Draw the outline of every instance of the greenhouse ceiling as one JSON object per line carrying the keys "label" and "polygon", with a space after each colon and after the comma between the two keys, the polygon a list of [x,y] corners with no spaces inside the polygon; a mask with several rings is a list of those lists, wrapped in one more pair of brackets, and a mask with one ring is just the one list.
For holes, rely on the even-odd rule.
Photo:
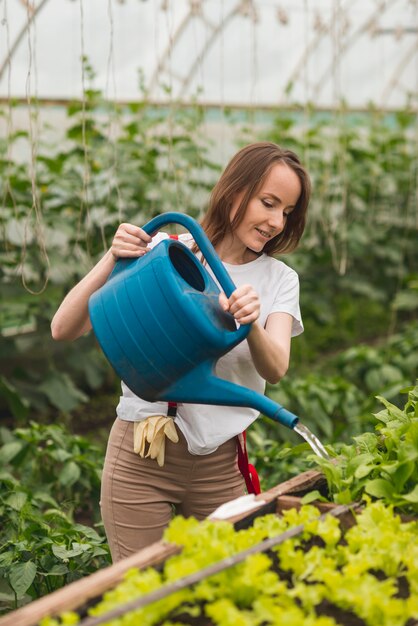
{"label": "greenhouse ceiling", "polygon": [[142,97],[140,82],[150,98],[157,102],[177,99],[224,106],[231,105],[258,107],[311,103],[320,108],[334,108],[343,100],[352,108],[365,108],[371,103],[380,108],[392,109],[417,104],[418,84],[418,0],[0,0],[0,98],[63,100],[78,98],[90,84],[88,67],[80,61],[84,56],[95,73],[94,87],[100,89],[108,99],[120,101],[137,100]]}

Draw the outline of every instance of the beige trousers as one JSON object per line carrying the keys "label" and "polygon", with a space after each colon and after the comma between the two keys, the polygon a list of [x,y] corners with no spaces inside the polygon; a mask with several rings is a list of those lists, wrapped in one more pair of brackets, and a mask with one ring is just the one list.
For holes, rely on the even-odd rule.
{"label": "beige trousers", "polygon": [[166,442],[165,463],[161,468],[155,459],[143,458],[133,452],[133,422],[116,419],[110,434],[104,465],[100,506],[113,561],[114,563],[161,539],[164,531],[174,514],[180,514],[186,517],[193,516],[200,520],[212,513],[218,506],[245,493],[245,483],[237,465],[236,440],[232,439],[221,446],[212,454],[200,456],[189,454],[184,436],[178,429],[179,443]]}

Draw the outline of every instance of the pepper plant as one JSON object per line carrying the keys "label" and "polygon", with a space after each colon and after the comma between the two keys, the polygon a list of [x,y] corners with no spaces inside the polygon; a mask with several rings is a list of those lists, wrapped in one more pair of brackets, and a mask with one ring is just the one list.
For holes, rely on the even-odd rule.
{"label": "pepper plant", "polygon": [[111,562],[100,519],[99,501],[101,470],[103,459],[103,450],[93,445],[83,437],[71,434],[61,425],[42,425],[32,422],[28,427],[12,430],[0,427],[0,518],[2,522],[0,529],[0,599],[2,610],[10,610],[62,587],[72,581],[87,575]]}

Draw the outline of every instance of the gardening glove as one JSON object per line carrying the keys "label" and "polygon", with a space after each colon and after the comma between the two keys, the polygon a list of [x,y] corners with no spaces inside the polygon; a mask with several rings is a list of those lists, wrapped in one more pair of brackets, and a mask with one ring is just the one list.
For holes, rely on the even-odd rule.
{"label": "gardening glove", "polygon": [[[164,464],[166,436],[174,443],[178,442],[178,435],[172,418],[168,416],[156,415],[134,424],[134,452],[138,454],[143,458],[147,458],[156,459],[161,468]],[[147,444],[149,444],[147,453]]]}

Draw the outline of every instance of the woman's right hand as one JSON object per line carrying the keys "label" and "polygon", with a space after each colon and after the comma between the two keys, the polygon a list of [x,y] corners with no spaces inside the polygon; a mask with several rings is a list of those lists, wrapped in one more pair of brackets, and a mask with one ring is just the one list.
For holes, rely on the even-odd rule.
{"label": "woman's right hand", "polygon": [[121,223],[118,228],[113,239],[110,250],[112,255],[115,260],[119,258],[133,258],[142,256],[149,251],[148,245],[152,240],[151,236],[147,234],[144,230],[130,223]]}

